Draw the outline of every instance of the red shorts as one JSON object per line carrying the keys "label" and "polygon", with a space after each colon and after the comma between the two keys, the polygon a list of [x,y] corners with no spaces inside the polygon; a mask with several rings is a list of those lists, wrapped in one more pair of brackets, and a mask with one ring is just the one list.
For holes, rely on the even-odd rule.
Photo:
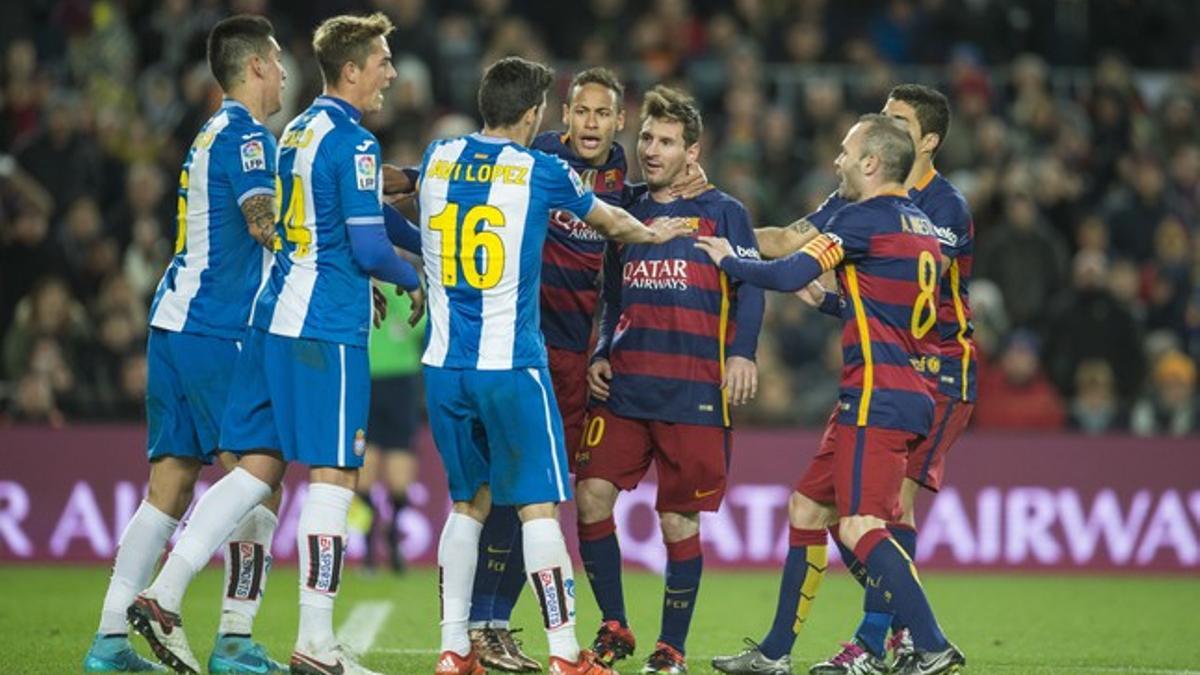
{"label": "red shorts", "polygon": [[728,428],[634,419],[618,416],[603,406],[590,410],[583,440],[583,447],[576,459],[577,480],[593,478],[603,479],[623,490],[634,490],[654,460],[658,475],[657,511],[683,513],[719,510],[726,488],[727,468],[731,450],[731,432]]}
{"label": "red shorts", "polygon": [[547,347],[549,366],[552,384],[563,422],[567,456],[570,471],[575,472],[575,457],[579,450],[588,398],[587,373],[590,358],[587,351],[578,352],[551,347]]}
{"label": "red shorts", "polygon": [[936,393],[935,398],[936,405],[934,423],[929,436],[922,441],[908,458],[907,477],[929,490],[936,492],[940,489],[944,475],[946,455],[966,429],[973,411],[974,404]]}
{"label": "red shorts", "polygon": [[836,407],[828,422],[817,454],[795,486],[796,491],[819,503],[836,505],[839,516],[870,515],[889,521],[898,520],[901,514],[900,489],[905,475],[907,458],[921,438],[918,434],[901,430],[846,425],[837,423],[838,412]]}

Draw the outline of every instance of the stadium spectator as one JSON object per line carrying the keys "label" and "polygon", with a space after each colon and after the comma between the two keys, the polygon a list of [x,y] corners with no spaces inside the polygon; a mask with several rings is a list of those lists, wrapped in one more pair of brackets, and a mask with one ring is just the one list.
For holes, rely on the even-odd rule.
{"label": "stadium spectator", "polygon": [[1077,367],[1074,378],[1075,395],[1071,401],[1069,415],[1069,423],[1072,428],[1090,434],[1096,434],[1123,429],[1125,425],[1115,386],[1112,369],[1107,362],[1097,359],[1091,359],[1081,362]]}
{"label": "stadium spectator", "polygon": [[1027,193],[1009,195],[1005,208],[1005,222],[990,233],[990,239],[979,234],[979,257],[977,275],[993,281],[999,286],[1005,301],[1006,311],[1015,327],[1038,327],[1045,317],[1050,300],[1067,282],[1065,244],[1058,235],[1045,224],[1035,202]]}
{"label": "stadium spectator", "polygon": [[978,379],[979,400],[973,421],[976,428],[998,429],[1049,430],[1061,428],[1065,418],[1064,402],[1040,367],[1038,351],[1038,338],[1029,330],[1020,330],[1011,335],[997,362],[991,363],[981,360]]}
{"label": "stadium spectator", "polygon": [[1195,432],[1200,424],[1200,408],[1196,399],[1196,366],[1193,360],[1179,351],[1173,350],[1162,354],[1154,364],[1151,391],[1135,404],[1131,417],[1131,427],[1134,433],[1142,436],[1161,435],[1183,436]]}
{"label": "stadium spectator", "polygon": [[1076,394],[1075,377],[1081,363],[1089,359],[1100,359],[1108,363],[1113,372],[1118,394],[1123,402],[1129,403],[1138,392],[1144,373],[1144,362],[1140,331],[1129,308],[1122,305],[1106,284],[1109,267],[1107,259],[1098,253],[1079,253],[1074,260],[1073,286],[1059,295],[1050,311],[1046,329],[1044,360],[1048,374],[1059,390],[1069,396]]}

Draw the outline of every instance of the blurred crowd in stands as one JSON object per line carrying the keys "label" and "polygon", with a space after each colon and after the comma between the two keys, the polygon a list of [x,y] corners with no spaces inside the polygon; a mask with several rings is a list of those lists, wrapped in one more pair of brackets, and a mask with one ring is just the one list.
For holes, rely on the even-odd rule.
{"label": "blurred crowd in stands", "polygon": [[[1200,127],[1200,4],[1162,0],[878,0],[652,0],[529,1],[511,0],[33,0],[0,7],[0,406],[3,420],[61,424],[90,420],[140,420],[144,411],[146,311],[158,277],[173,251],[176,174],[191,139],[221,98],[204,61],[204,36],[213,22],[232,12],[264,13],[274,21],[288,71],[285,109],[268,122],[277,131],[319,92],[321,83],[308,41],[317,21],[336,12],[383,10],[398,25],[391,42],[398,72],[383,112],[366,118],[394,163],[415,164],[428,140],[476,130],[475,89],[482,66],[510,53],[554,63],[559,75],[545,124],[555,129],[565,84],[577,66],[611,65],[629,82],[629,122],[622,136],[635,180],[634,134],[639,93],[658,81],[684,86],[704,104],[703,164],[712,183],[742,199],[760,225],[783,225],[811,211],[834,187],[833,160],[843,133],[858,114],[880,109],[891,85],[911,80],[937,86],[952,99],[953,126],[935,165],[967,194],[975,219],[974,325],[982,356],[975,427],[1182,435],[1197,432],[1197,359],[1200,355]],[[759,357],[761,384],[757,402],[738,417],[742,423],[819,425],[837,394],[840,355],[835,323],[788,296],[771,296]]]}

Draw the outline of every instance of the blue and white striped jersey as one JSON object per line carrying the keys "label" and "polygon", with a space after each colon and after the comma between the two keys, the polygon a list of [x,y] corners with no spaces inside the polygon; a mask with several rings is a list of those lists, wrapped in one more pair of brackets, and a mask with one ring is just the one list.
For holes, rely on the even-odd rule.
{"label": "blue and white striped jersey", "polygon": [[150,325],[160,329],[234,339],[242,338],[252,304],[271,256],[249,235],[240,206],[250,196],[275,193],[276,142],[273,136],[242,104],[227,98],[218,111],[206,122],[192,144],[182,168],[178,192],[176,251],[156,290],[150,312]]}
{"label": "blue and white striped jersey", "polygon": [[280,336],[308,338],[366,347],[372,314],[370,277],[353,258],[347,226],[383,224],[380,146],[374,135],[359,124],[361,113],[347,102],[330,96],[318,96],[310,107],[287,125],[279,143],[280,209],[274,264],[257,299],[250,322],[256,327]]}
{"label": "blue and white striped jersey", "polygon": [[541,256],[551,209],[567,210],[582,219],[590,212],[596,200],[564,160],[510,141],[477,134],[431,143],[422,161],[419,197],[424,265],[428,284],[428,340],[422,363],[437,367],[495,370],[546,366],[546,356],[540,317]]}

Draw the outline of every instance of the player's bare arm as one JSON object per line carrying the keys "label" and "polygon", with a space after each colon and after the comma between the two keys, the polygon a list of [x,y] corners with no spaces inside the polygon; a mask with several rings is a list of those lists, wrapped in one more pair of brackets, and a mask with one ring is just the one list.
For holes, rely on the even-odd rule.
{"label": "player's bare arm", "polygon": [[275,196],[270,194],[253,195],[242,203],[241,210],[247,225],[247,230],[252,237],[268,250],[274,250],[275,230],[275,223],[276,219],[274,206]]}
{"label": "player's bare arm", "polygon": [[385,163],[382,166],[383,188],[384,195],[406,194],[415,192],[415,185],[407,173],[404,172],[402,168],[393,164]]}
{"label": "player's bare arm", "polygon": [[760,254],[764,259],[775,259],[785,257],[799,250],[820,233],[806,218],[801,218],[786,226],[780,227],[765,227],[756,229],[755,233]]}
{"label": "player's bare arm", "polygon": [[641,244],[660,244],[691,233],[691,229],[685,218],[663,218],[655,219],[650,226],[645,225],[623,209],[611,206],[598,200],[585,219],[586,223],[605,237],[622,243]]}

